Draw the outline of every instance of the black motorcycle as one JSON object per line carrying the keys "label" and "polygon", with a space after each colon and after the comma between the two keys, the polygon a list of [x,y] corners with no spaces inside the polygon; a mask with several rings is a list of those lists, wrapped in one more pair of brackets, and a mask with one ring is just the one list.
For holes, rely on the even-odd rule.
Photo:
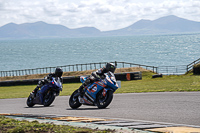
{"label": "black motorcycle", "polygon": [[[41,87],[41,90],[38,90],[35,97],[34,96],[33,94],[30,94],[27,100],[27,104],[29,107],[33,107],[36,104],[38,104],[46,106],[50,106],[54,100],[56,96],[60,95],[59,94],[61,90],[62,92],[62,83],[59,77],[58,79],[52,78],[52,81],[47,84],[45,84],[45,85]],[[44,93],[43,92],[41,97],[41,91],[44,86],[48,85],[46,86],[48,86],[48,88]]]}

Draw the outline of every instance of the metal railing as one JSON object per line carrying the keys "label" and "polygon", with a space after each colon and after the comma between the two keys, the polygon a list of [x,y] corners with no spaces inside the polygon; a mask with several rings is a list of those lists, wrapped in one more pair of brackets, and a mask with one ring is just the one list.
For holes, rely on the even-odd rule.
{"label": "metal railing", "polygon": [[[56,67],[58,67],[62,68],[64,72],[80,71],[95,70],[103,67],[108,62],[100,62],[98,63],[89,63],[83,64],[67,65],[63,66],[49,67],[40,68],[30,69],[18,70],[4,71],[0,71],[0,77],[15,76],[21,76],[37,74],[53,73],[54,72]],[[111,63],[115,63],[116,66],[117,64],[117,68],[135,67],[144,68],[148,70],[150,70],[157,73],[157,67],[144,65],[137,64],[124,62],[118,62],[116,61]]]}
{"label": "metal railing", "polygon": [[200,62],[200,58],[194,61],[188,65],[187,66],[187,72],[188,72],[193,69],[193,67],[195,64],[199,64]]}
{"label": "metal railing", "polygon": [[199,64],[200,62],[200,58],[187,65],[172,66],[162,66],[158,67],[158,73],[161,73],[165,75],[179,75],[187,73],[191,70],[192,70],[194,65],[197,64]]}
{"label": "metal railing", "polygon": [[[37,74],[53,73],[54,72],[56,67],[58,67],[62,68],[64,72],[83,71],[91,70],[95,70],[103,67],[108,62],[100,62],[98,63],[90,63],[82,64],[68,65],[52,67],[48,67],[31,69],[18,70],[4,71],[0,71],[0,77],[15,76],[21,76]],[[192,69],[194,65],[200,63],[200,58],[196,60],[188,65],[172,66],[159,66],[159,67],[143,65],[139,64],[124,62],[118,62],[116,61],[111,63],[115,63],[116,66],[117,64],[117,68],[125,68],[134,67],[143,68],[149,70],[153,71],[151,72],[160,73],[166,75],[177,75],[184,74]]]}
{"label": "metal railing", "polygon": [[142,68],[147,70],[151,70],[153,72],[157,73],[158,69],[158,67],[153,66],[149,66],[145,65],[137,64],[125,62],[117,62],[117,68],[124,68],[135,67]]}
{"label": "metal railing", "polygon": [[182,65],[178,66],[159,66],[158,69],[158,73],[165,75],[181,75],[186,73],[187,71],[187,66],[185,65]]}

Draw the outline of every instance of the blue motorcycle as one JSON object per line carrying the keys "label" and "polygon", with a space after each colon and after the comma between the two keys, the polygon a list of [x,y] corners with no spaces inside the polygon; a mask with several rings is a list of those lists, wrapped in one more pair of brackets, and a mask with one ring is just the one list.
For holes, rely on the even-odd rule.
{"label": "blue motorcycle", "polygon": [[[116,79],[113,73],[111,72],[109,72],[104,74],[105,76],[105,78],[96,80],[96,81],[84,87],[84,94],[82,97],[80,94],[78,90],[78,89],[74,91],[70,97],[69,102],[69,104],[72,109],[76,109],[80,107],[82,104],[85,105],[91,105],[96,106],[100,109],[106,108],[111,102],[113,98],[113,93],[118,89],[118,85],[116,81]],[[87,77],[81,76],[80,79],[83,84],[89,77]]]}
{"label": "blue motorcycle", "polygon": [[60,79],[61,78],[52,78],[52,81],[42,86],[40,90],[37,91],[36,97],[33,96],[33,94],[30,94],[27,100],[27,104],[29,107],[33,107],[36,104],[40,104],[46,106],[50,106],[54,100],[56,96],[58,96],[60,92],[61,90],[62,92],[62,83]]}

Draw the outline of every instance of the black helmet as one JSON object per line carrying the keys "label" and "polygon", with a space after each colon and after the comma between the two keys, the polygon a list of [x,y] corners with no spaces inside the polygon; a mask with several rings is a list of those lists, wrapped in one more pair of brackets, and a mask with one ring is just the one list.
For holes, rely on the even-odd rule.
{"label": "black helmet", "polygon": [[116,68],[114,64],[112,63],[107,63],[105,68],[106,68],[107,71],[112,71],[110,72],[114,73]]}
{"label": "black helmet", "polygon": [[56,68],[55,71],[55,76],[60,77],[62,76],[63,72],[64,71],[60,68]]}

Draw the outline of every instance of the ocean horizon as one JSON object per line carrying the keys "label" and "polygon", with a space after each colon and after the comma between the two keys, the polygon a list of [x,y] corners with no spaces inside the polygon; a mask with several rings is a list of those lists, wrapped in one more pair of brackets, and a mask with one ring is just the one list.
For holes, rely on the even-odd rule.
{"label": "ocean horizon", "polygon": [[107,37],[76,38],[45,39],[38,39],[4,40],[0,40],[0,47],[1,45],[0,54],[1,58],[0,59],[1,64],[0,67],[0,71],[18,70],[60,66],[69,65],[90,63],[107,62],[112,62],[117,61],[122,62],[126,62],[144,65],[148,65],[157,67],[162,66],[172,66],[187,65],[195,60],[200,58],[199,54],[200,52],[200,33],[195,33],[193,34],[179,34],[157,35],[147,35],[129,36]]}

